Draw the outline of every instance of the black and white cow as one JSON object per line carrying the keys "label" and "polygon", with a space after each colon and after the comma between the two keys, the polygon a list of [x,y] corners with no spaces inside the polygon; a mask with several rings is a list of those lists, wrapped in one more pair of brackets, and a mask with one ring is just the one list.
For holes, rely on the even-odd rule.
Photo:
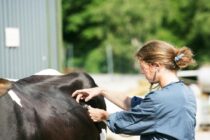
{"label": "black and white cow", "polygon": [[[75,90],[84,88],[88,88],[97,86],[92,78],[88,74],[81,72],[76,72],[64,75],[33,75],[29,77],[14,82],[4,79],[0,79],[0,139],[3,140],[99,140],[100,138],[101,129],[107,126],[103,123],[93,123],[89,116],[87,111],[84,107],[84,103],[80,103],[79,105],[71,95]],[[106,109],[104,98],[99,96],[94,98],[86,104],[99,108]]]}

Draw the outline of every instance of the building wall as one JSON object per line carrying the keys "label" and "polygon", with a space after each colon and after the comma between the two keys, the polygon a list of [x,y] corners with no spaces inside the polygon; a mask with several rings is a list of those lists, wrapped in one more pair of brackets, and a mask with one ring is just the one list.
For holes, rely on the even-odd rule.
{"label": "building wall", "polygon": [[[60,4],[60,0],[1,0],[0,3],[0,77],[9,78],[20,78],[28,76],[39,71],[43,69],[49,68],[58,69],[60,68],[59,64],[61,61],[59,60],[61,40],[61,28],[59,18],[60,12],[59,8]],[[6,28],[14,28],[19,30],[19,40],[20,42],[18,47],[8,47],[6,44],[6,37],[5,32]]]}

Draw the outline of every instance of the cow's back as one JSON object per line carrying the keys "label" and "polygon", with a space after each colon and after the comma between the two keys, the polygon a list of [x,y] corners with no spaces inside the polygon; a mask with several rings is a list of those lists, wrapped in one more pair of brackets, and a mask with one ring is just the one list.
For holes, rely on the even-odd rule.
{"label": "cow's back", "polygon": [[[102,123],[93,123],[89,117],[86,109],[76,102],[71,96],[71,95],[76,89],[95,87],[96,85],[93,79],[88,75],[84,73],[73,73],[71,74],[64,75],[58,76],[40,76],[36,75],[22,79],[12,84],[12,89],[21,100],[21,106],[16,103],[12,101],[8,94],[0,98],[0,108],[1,112],[0,117],[0,135],[2,140],[98,140],[99,138],[100,129],[106,126]],[[105,103],[103,97],[97,97],[88,103],[95,107],[101,108],[105,109]]]}

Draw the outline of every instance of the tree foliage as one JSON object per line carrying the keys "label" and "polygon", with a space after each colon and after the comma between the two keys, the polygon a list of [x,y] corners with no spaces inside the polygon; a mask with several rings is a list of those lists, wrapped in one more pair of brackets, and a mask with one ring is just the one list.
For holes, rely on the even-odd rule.
{"label": "tree foliage", "polygon": [[136,72],[134,56],[137,48],[144,42],[150,39],[158,39],[165,40],[180,47],[185,45],[191,48],[195,52],[195,56],[199,64],[210,60],[209,51],[210,42],[208,40],[210,34],[210,30],[208,30],[210,23],[210,2],[207,0],[196,0],[184,1],[178,0],[174,1],[166,0],[107,0],[62,0],[63,8],[63,34],[65,42],[74,46],[74,66],[83,68],[90,72],[107,72],[107,55],[106,48],[111,45],[112,49],[114,68],[114,72],[129,73]]}

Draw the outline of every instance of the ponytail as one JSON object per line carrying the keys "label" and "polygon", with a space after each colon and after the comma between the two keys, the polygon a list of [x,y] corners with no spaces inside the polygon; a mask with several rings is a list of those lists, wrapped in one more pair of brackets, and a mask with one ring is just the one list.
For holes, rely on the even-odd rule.
{"label": "ponytail", "polygon": [[174,62],[177,67],[179,68],[177,69],[182,69],[190,65],[195,64],[195,60],[193,59],[193,55],[192,51],[188,48],[186,47],[182,47],[184,48],[177,49],[176,52],[176,56],[174,58]]}

